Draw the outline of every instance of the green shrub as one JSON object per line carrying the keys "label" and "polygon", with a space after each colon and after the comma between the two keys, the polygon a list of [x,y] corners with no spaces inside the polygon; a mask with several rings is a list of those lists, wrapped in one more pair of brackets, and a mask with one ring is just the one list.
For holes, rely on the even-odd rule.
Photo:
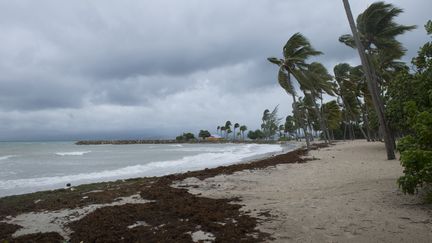
{"label": "green shrub", "polygon": [[[398,183],[403,192],[411,194],[415,193],[419,187],[432,184],[432,113],[424,111],[413,116],[410,120],[411,126],[413,130],[413,135],[402,138],[398,144],[398,149],[401,154],[401,164],[404,168],[404,175],[398,179]],[[416,111],[410,110],[411,115]],[[415,109],[415,107],[411,105],[410,109]]]}

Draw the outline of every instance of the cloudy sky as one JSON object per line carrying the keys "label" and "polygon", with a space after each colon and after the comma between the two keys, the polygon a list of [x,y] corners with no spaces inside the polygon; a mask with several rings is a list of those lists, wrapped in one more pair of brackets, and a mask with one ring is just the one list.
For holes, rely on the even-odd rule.
{"label": "cloudy sky", "polygon": [[[288,38],[296,32],[301,32],[310,39],[315,48],[326,54],[314,60],[323,62],[330,71],[334,65],[341,62],[358,63],[355,51],[337,42],[339,36],[349,32],[342,1],[292,0],[218,0],[166,0],[150,1],[126,0],[118,1],[96,0],[63,1],[53,0],[26,1],[20,0],[0,0],[0,140],[172,137],[183,131],[197,132],[201,128],[214,132],[217,126],[228,120],[245,124],[250,128],[258,128],[263,109],[280,105],[280,116],[286,116],[291,110],[291,100],[276,83],[277,68],[266,61],[268,56],[281,56],[281,49]],[[398,19],[399,23],[420,26],[417,30],[404,35],[400,39],[408,50],[406,61],[414,56],[419,46],[429,40],[422,27],[431,16],[432,2],[428,0],[389,1],[406,11]],[[352,9],[355,16],[366,8],[373,0],[351,1]]]}

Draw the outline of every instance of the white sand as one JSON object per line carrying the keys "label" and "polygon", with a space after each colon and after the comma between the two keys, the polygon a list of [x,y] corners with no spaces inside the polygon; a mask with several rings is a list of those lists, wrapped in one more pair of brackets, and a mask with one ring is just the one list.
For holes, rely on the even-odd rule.
{"label": "white sand", "polygon": [[198,185],[198,188],[190,188],[190,192],[206,197],[219,198],[241,197],[244,204],[243,210],[256,216],[261,212],[270,212],[270,220],[264,220],[259,229],[272,235],[277,242],[432,242],[432,206],[422,205],[420,197],[403,195],[398,189],[396,181],[403,171],[398,160],[389,161],[385,159],[385,152],[383,143],[368,143],[364,141],[341,142],[334,146],[316,151],[312,151],[310,155],[320,159],[301,164],[287,164],[256,171],[244,171],[229,175],[221,175],[201,181],[195,178],[189,178],[178,184],[187,185]]}

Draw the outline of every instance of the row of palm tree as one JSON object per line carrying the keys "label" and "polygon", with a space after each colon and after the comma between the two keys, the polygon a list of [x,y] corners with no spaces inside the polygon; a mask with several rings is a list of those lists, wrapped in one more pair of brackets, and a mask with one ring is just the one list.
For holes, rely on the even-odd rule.
{"label": "row of palm tree", "polygon": [[323,131],[324,139],[327,144],[330,141],[327,130],[328,130],[323,118],[317,101],[322,99],[323,92],[329,95],[334,95],[334,90],[335,86],[332,83],[332,77],[323,65],[317,62],[307,63],[307,59],[313,56],[321,55],[322,53],[314,49],[306,37],[300,33],[296,33],[288,40],[283,49],[283,58],[272,57],[268,58],[270,62],[279,66],[278,79],[279,84],[288,94],[292,96],[293,102],[293,115],[297,127],[302,129],[305,136],[306,143],[308,148],[310,147],[310,135],[308,127],[308,110],[300,106],[305,101],[301,99],[299,104],[297,101],[298,93],[296,87],[298,87],[308,102],[312,102],[315,115],[318,117],[321,131]]}
{"label": "row of palm tree", "polygon": [[[314,49],[306,37],[300,33],[296,33],[288,40],[283,48],[282,58],[271,57],[267,59],[279,67],[278,76],[278,81],[281,87],[293,98],[293,121],[296,129],[302,129],[308,148],[310,144],[310,132],[319,129],[325,142],[329,143],[333,137],[330,131],[338,124],[334,121],[340,119],[345,128],[343,133],[349,133],[352,139],[354,135],[353,126],[358,127],[365,138],[369,141],[377,137],[383,137],[386,145],[388,159],[394,159],[394,137],[385,116],[385,107],[383,99],[387,85],[393,78],[395,73],[406,65],[397,61],[404,55],[406,51],[396,37],[416,27],[397,24],[394,20],[403,11],[390,4],[379,2],[373,3],[363,13],[359,15],[355,24],[350,8],[348,0],[343,0],[344,5],[353,35],[342,35],[338,41],[358,50],[362,64],[354,68],[347,64],[339,64],[334,67],[334,79],[328,72],[324,66],[317,62],[308,62],[309,58],[321,55],[320,51]],[[331,96],[337,96],[337,100],[331,103],[323,104],[323,94]],[[340,110],[341,116],[337,115],[336,109]]]}
{"label": "row of palm tree", "polygon": [[344,5],[352,33],[352,35],[347,34],[340,37],[340,41],[349,46],[357,49],[360,57],[365,78],[367,82],[368,90],[378,118],[381,132],[384,138],[388,159],[395,159],[394,148],[395,150],[395,141],[385,116],[385,109],[383,100],[384,86],[386,81],[390,81],[392,75],[388,73],[392,69],[397,68],[398,63],[394,61],[399,59],[405,54],[405,50],[402,45],[395,37],[415,28],[415,26],[398,25],[394,20],[404,10],[394,7],[393,5],[382,2],[376,2],[369,7],[361,14],[357,17],[357,27],[352,14],[348,0],[343,0]]}
{"label": "row of palm tree", "polygon": [[[220,134],[221,137],[225,137],[225,139],[229,139],[229,134],[232,133],[233,133],[233,140],[236,140],[241,134],[243,141],[245,138],[244,132],[248,130],[248,129],[246,125],[240,125],[239,123],[235,123],[233,126],[231,122],[229,120],[225,122],[225,125],[217,126],[217,133]],[[236,134],[236,129],[239,129],[239,132],[237,133]],[[233,127],[233,130],[231,130],[231,127]]]}

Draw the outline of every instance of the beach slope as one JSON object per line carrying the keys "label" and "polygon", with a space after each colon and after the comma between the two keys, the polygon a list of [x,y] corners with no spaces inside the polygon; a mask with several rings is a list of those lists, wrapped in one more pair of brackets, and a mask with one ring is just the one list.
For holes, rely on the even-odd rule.
{"label": "beach slope", "polygon": [[308,156],[316,159],[307,163],[283,164],[260,170],[238,172],[232,175],[221,175],[201,181],[189,177],[178,185],[191,185],[189,192],[212,198],[222,198],[239,197],[244,205],[243,210],[256,217],[264,219],[258,228],[262,231],[270,233],[276,242],[432,242],[432,207],[422,203],[421,197],[404,195],[400,192],[396,183],[397,179],[403,172],[398,160],[386,161],[384,144],[378,142],[370,143],[363,141],[338,142],[335,146],[312,151]]}

